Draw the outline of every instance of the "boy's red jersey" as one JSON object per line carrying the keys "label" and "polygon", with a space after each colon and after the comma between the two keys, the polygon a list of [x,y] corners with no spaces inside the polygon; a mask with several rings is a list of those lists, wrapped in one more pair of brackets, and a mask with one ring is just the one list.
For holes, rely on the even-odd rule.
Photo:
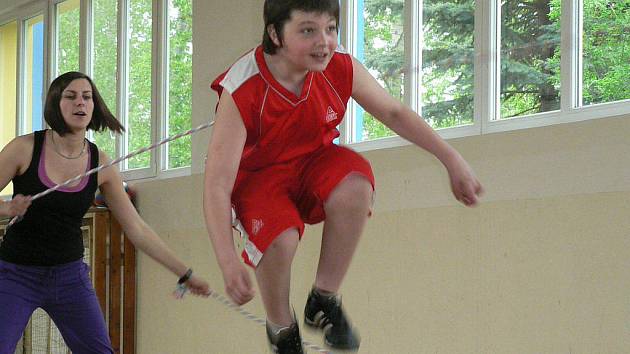
{"label": "boy's red jersey", "polygon": [[243,56],[226,71],[213,81],[211,86],[220,96],[224,89],[231,93],[248,132],[239,170],[254,171],[274,164],[286,162],[313,152],[324,146],[330,145],[339,134],[337,127],[343,119],[352,90],[353,74],[351,56],[340,50],[336,51],[324,72],[309,72],[306,76],[301,93],[299,97],[285,88],[275,80],[265,63],[262,45]]}

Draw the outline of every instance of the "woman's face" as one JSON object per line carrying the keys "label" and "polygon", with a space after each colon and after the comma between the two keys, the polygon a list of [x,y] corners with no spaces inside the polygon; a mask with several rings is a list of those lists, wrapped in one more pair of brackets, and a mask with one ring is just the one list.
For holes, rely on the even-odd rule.
{"label": "woman's face", "polygon": [[[282,31],[282,47],[278,48],[277,53],[281,55],[287,60],[296,68],[300,70],[322,71],[326,68],[332,57],[338,45],[338,37],[336,19],[327,13],[309,12],[294,10],[291,14],[290,19],[286,22]],[[277,45],[281,45],[277,38],[273,40]]]}
{"label": "woman's face", "polygon": [[88,80],[84,79],[75,79],[62,91],[60,102],[60,109],[65,122],[69,129],[72,131],[86,130],[91,121],[94,108],[94,103],[92,97],[92,87]]}

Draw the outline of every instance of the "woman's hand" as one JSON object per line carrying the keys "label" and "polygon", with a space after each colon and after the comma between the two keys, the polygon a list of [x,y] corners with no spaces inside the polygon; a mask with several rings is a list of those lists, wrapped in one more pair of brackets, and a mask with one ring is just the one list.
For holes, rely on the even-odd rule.
{"label": "woman's hand", "polygon": [[194,295],[199,296],[208,297],[210,294],[209,284],[204,280],[199,278],[193,275],[191,277],[185,284],[188,290]]}
{"label": "woman's hand", "polygon": [[31,196],[24,196],[18,193],[12,200],[2,203],[2,214],[6,216],[11,218],[16,216],[20,217],[24,215],[31,204]]}

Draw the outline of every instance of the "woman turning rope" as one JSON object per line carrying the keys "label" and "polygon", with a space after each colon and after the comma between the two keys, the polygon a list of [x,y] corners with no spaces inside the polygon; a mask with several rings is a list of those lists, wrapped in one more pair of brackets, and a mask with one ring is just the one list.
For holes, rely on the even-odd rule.
{"label": "woman turning rope", "polygon": [[87,130],[99,131],[106,129],[119,133],[124,129],[106,106],[96,87],[88,76],[78,72],[70,72],[60,76],[52,82],[47,95],[44,114],[45,120],[51,128],[15,138],[0,153],[0,190],[13,180],[14,196],[10,202],[0,202],[0,217],[22,216],[22,220],[8,228],[0,248],[0,354],[12,353],[33,311],[40,306],[48,313],[57,326],[71,351],[78,354],[97,353],[113,353],[103,316],[88,274],[87,265],[83,263],[83,250],[81,222],[99,188],[115,218],[119,221],[126,236],[133,244],[179,277],[193,294],[207,296],[209,292],[208,283],[191,274],[190,270],[139,216],[124,190],[121,175],[115,167],[105,169],[31,203],[29,196],[36,194],[109,161],[109,157],[85,138]]}

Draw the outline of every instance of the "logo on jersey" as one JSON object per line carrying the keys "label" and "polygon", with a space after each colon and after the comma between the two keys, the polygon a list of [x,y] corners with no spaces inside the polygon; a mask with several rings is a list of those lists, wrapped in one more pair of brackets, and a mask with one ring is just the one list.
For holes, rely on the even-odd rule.
{"label": "logo on jersey", "polygon": [[337,113],[333,110],[331,106],[328,106],[326,117],[326,122],[328,123],[333,121],[337,119]]}
{"label": "logo on jersey", "polygon": [[260,219],[253,219],[252,222],[252,234],[255,235],[263,228],[264,224],[264,222]]}

